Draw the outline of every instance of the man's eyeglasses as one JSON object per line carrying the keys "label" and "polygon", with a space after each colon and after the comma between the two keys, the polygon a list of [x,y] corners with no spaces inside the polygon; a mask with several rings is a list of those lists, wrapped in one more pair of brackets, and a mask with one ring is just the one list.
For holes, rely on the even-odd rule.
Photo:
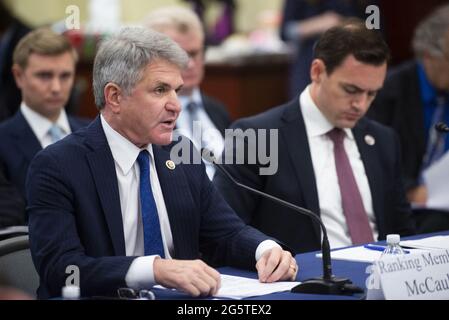
{"label": "man's eyeglasses", "polygon": [[131,288],[119,288],[117,291],[118,297],[121,299],[132,299],[151,300],[155,300],[155,296],[154,293],[149,290],[144,289],[140,290],[135,290]]}

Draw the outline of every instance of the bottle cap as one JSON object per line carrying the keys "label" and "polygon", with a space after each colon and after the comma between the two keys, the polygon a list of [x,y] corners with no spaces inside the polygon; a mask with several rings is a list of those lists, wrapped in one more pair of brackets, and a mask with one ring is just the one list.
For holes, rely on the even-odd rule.
{"label": "bottle cap", "polygon": [[400,242],[400,235],[398,234],[391,234],[387,235],[387,240],[386,238],[387,244],[399,244]]}
{"label": "bottle cap", "polygon": [[71,286],[64,286],[62,289],[62,297],[65,299],[78,299],[80,296],[80,289],[79,287],[74,285],[69,285]]}

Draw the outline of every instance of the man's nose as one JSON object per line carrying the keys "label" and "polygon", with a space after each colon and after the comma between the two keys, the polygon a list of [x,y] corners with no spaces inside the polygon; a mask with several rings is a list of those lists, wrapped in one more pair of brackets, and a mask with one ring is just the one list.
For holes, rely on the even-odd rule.
{"label": "man's nose", "polygon": [[58,77],[54,77],[51,81],[51,91],[54,92],[59,92],[61,90],[62,86],[61,81]]}

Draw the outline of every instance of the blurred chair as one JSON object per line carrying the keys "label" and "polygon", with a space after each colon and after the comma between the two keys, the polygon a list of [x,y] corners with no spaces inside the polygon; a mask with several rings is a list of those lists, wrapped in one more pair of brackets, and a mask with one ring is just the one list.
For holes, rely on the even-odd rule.
{"label": "blurred chair", "polygon": [[1,284],[21,290],[33,297],[36,297],[36,293],[39,283],[39,277],[32,261],[29,245],[29,239],[28,235],[23,235],[0,241],[0,277],[4,283]]}

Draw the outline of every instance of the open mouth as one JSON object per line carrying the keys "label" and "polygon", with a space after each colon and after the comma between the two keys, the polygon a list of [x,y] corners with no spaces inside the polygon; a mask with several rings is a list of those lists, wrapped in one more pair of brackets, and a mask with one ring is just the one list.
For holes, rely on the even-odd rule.
{"label": "open mouth", "polygon": [[162,124],[164,124],[166,126],[170,127],[174,127],[175,125],[175,120],[165,120],[167,121],[163,121]]}

